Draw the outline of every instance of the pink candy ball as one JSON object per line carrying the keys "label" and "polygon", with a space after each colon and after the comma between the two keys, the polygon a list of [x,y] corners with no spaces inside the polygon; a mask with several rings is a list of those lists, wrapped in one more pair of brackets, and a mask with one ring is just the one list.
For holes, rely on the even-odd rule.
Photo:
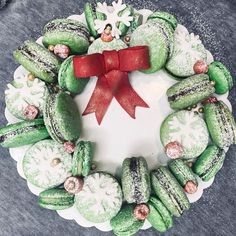
{"label": "pink candy ball", "polygon": [[54,54],[58,56],[63,59],[66,59],[70,54],[70,48],[68,46],[61,44],[57,44],[56,46],[55,44],[54,50]]}

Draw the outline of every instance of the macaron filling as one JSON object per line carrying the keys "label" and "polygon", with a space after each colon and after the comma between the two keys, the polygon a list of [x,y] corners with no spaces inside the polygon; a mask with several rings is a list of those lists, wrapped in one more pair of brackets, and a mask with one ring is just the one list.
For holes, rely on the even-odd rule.
{"label": "macaron filling", "polygon": [[179,99],[179,97],[186,96],[188,94],[192,94],[196,92],[200,92],[205,91],[208,86],[209,88],[209,84],[210,84],[208,80],[205,80],[201,82],[201,83],[193,85],[192,87],[188,87],[183,89],[184,90],[181,90],[177,93],[170,96],[168,96],[168,101],[171,102],[175,101]]}
{"label": "macaron filling", "polygon": [[173,188],[171,184],[168,180],[168,178],[164,178],[163,180],[164,173],[159,169],[153,173],[159,181],[160,185],[165,189],[168,195],[169,196],[176,207],[180,215],[184,212],[185,208],[184,206],[179,199],[179,197],[177,195],[178,193],[174,191],[173,192]]}
{"label": "macaron filling", "polygon": [[171,38],[171,35],[167,33],[165,27],[163,23],[159,22],[155,24],[161,29],[162,33],[166,39],[167,42],[170,42],[166,44],[168,53],[167,54],[167,58],[169,58],[171,54],[172,50],[172,46],[174,45],[171,45],[170,41],[174,39]]}
{"label": "macaron filling", "polygon": [[0,137],[0,143],[4,142],[5,141],[9,138],[12,138],[13,136],[21,134],[27,132],[35,130],[33,129],[38,129],[46,127],[42,124],[38,124],[40,125],[33,125],[26,127],[17,129],[17,130],[7,132],[7,133],[1,136]]}
{"label": "macaron filling", "polygon": [[37,52],[31,49],[31,50],[26,46],[28,45],[24,45],[18,48],[18,50],[25,56],[30,60],[34,62],[36,61],[42,66],[44,70],[56,76],[58,72],[54,65],[47,61],[38,54],[37,53]]}
{"label": "macaron filling", "polygon": [[223,136],[224,138],[225,143],[226,147],[230,146],[231,144],[235,142],[234,128],[231,124],[230,119],[229,119],[224,111],[224,106],[219,102],[215,104],[216,106],[216,111],[215,109],[217,119],[220,125],[219,126],[222,132],[221,133],[221,134],[225,134],[227,136]]}
{"label": "macaron filling", "polygon": [[140,171],[139,173],[140,167],[140,160],[137,158],[131,158],[130,163],[130,167],[129,165],[130,170],[131,178],[132,176],[133,192],[133,196],[137,203],[140,203],[144,201],[144,198],[142,193],[140,183],[141,185]]}
{"label": "macaron filling", "polygon": [[90,36],[90,35],[88,31],[84,26],[80,25],[81,26],[73,24],[75,23],[69,22],[52,22],[54,21],[50,22],[45,26],[44,33],[55,30],[66,31],[76,33],[80,35],[81,36],[85,36],[88,40]]}
{"label": "macaron filling", "polygon": [[47,113],[49,118],[50,126],[54,135],[56,135],[57,138],[62,142],[66,141],[65,140],[64,137],[60,131],[60,129],[57,122],[55,117],[54,110],[56,99],[56,95],[54,94],[49,97],[47,102],[49,103],[46,106],[46,113]]}

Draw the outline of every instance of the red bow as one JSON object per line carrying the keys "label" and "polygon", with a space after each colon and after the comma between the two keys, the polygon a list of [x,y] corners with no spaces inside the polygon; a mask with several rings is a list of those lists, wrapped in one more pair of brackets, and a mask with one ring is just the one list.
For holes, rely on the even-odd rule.
{"label": "red bow", "polygon": [[95,112],[96,118],[99,124],[100,124],[114,96],[123,109],[133,118],[135,118],[135,106],[149,107],[143,100],[134,90],[131,86],[128,75],[129,71],[148,69],[150,67],[149,60],[149,52],[147,46],[138,46],[136,47],[132,47],[118,51],[113,50],[111,51],[105,51],[101,54],[97,53],[83,56],[75,56],[73,59],[75,78],[83,78],[93,76],[98,76],[97,83],[89,102],[83,114],[86,115]]}

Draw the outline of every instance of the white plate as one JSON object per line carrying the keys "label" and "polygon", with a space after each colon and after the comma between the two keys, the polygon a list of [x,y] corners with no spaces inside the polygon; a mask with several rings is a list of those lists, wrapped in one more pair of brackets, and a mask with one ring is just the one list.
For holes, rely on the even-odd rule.
{"label": "white plate", "polygon": [[[163,152],[163,147],[160,141],[159,134],[160,126],[165,117],[173,111],[170,108],[165,94],[167,89],[177,81],[164,70],[151,74],[145,74],[138,72],[134,72],[130,73],[130,81],[133,87],[137,92],[148,104],[151,108],[137,108],[136,113],[136,119],[132,119],[127,114],[114,99],[109,107],[107,112],[100,126],[99,127],[93,113],[82,117],[83,129],[83,133],[81,139],[86,139],[96,143],[96,147],[94,159],[97,165],[97,169],[116,174],[120,171],[121,165],[124,158],[134,156],[144,156],[147,160],[150,170],[161,164],[166,164],[167,159]],[[76,210],[74,206],[68,209],[57,211],[60,216],[69,220],[74,220],[80,225],[84,227],[90,227],[94,226],[102,231],[110,231],[111,229],[109,222],[102,224],[96,224],[86,221]],[[97,78],[93,77],[89,82],[84,91],[81,95],[76,96],[75,100],[81,112],[84,110],[94,89]],[[22,157],[29,146],[10,149],[10,154],[17,162],[17,169],[21,177],[25,178],[22,168]],[[202,182],[199,178],[199,187],[196,193],[188,196],[190,202],[196,202],[202,195],[204,189],[208,187],[213,183],[213,179],[207,182]],[[5,115],[9,123],[14,123],[20,120],[12,116],[6,108]],[[31,192],[37,195],[43,190],[28,183],[28,186]],[[14,72],[14,78],[21,75],[28,72],[21,66]],[[85,22],[84,14],[70,16],[69,18]],[[227,98],[228,93],[220,97],[231,109],[231,105]],[[147,18],[151,11],[143,9],[139,11]],[[152,226],[146,221],[142,229],[146,229]],[[208,58],[209,62],[213,61],[212,55],[208,52]],[[36,41],[41,43],[41,37]]]}

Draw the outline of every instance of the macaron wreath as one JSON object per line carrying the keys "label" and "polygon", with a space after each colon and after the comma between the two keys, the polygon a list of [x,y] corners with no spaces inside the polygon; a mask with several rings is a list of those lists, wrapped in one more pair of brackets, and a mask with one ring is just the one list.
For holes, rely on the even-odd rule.
{"label": "macaron wreath", "polygon": [[[40,193],[38,202],[41,207],[52,210],[61,210],[69,208],[75,204],[79,213],[90,222],[101,223],[109,221],[115,235],[132,235],[142,228],[145,220],[149,221],[154,228],[160,232],[165,232],[173,226],[173,216],[179,217],[191,207],[186,194],[196,193],[198,186],[197,175],[205,182],[213,178],[222,167],[228,147],[236,142],[236,131],[234,118],[226,104],[212,95],[227,93],[233,86],[233,80],[229,71],[219,60],[207,65],[207,52],[199,38],[184,31],[181,36],[176,33],[177,21],[174,16],[166,12],[155,12],[148,17],[147,22],[143,24],[143,16],[130,6],[119,1],[112,3],[113,11],[104,3],[86,3],[84,9],[87,25],[73,19],[55,19],[46,24],[43,30],[42,45],[32,41],[25,41],[14,53],[15,58],[28,72],[8,83],[5,95],[7,109],[16,117],[23,121],[0,128],[0,141],[2,146],[9,148],[32,144],[25,154],[23,161],[23,170],[27,180],[32,184],[45,190]],[[153,73],[163,68],[169,71],[178,81],[166,91],[170,106],[174,111],[162,122],[160,136],[166,155],[170,160],[167,166],[161,166],[149,172],[148,165],[144,157],[134,157],[123,160],[121,178],[116,178],[109,173],[97,171],[93,163],[93,143],[86,140],[80,140],[81,128],[81,115],[72,97],[83,92],[89,78],[76,78],[73,64],[74,56],[101,53],[107,50],[121,50],[132,46],[148,46],[150,67],[141,71],[145,73]]]}

